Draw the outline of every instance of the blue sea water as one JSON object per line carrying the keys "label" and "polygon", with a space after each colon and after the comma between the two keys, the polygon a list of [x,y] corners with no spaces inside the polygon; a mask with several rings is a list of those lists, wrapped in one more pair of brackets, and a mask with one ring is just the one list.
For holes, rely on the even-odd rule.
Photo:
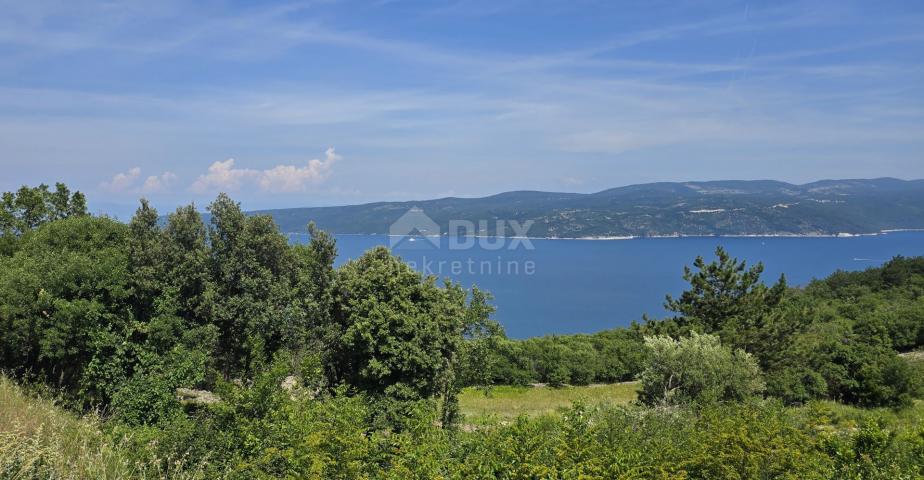
{"label": "blue sea water", "polygon": [[[391,246],[394,252],[422,272],[450,278],[467,286],[475,285],[494,294],[495,316],[512,339],[549,334],[587,333],[627,325],[646,313],[654,318],[668,315],[663,308],[665,294],[679,295],[685,285],[681,277],[684,265],[689,265],[699,255],[711,260],[716,246],[722,245],[734,256],[749,263],[764,262],[764,281],[771,284],[784,272],[790,284],[803,285],[813,278],[821,278],[837,270],[860,270],[881,264],[896,255],[912,256],[924,255],[924,232],[894,232],[882,235],[840,238],[824,237],[697,237],[614,240],[466,239],[471,245],[460,245],[460,239],[415,237],[399,238],[380,235],[337,235],[338,265],[377,245]],[[292,241],[305,242],[305,236],[293,236]]]}

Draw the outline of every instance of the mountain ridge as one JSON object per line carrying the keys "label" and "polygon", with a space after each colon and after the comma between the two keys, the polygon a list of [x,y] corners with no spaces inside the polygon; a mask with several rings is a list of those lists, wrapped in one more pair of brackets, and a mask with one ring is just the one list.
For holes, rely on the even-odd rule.
{"label": "mountain ridge", "polygon": [[[486,229],[477,233],[483,235],[514,235],[509,226],[499,228],[496,220],[532,222],[528,236],[555,238],[644,237],[690,235],[822,235],[879,233],[884,230],[924,229],[924,180],[905,180],[883,177],[872,179],[820,180],[803,184],[795,184],[773,180],[724,180],[650,183],[621,186],[590,193],[548,192],[533,190],[509,191],[483,197],[446,197],[426,200],[384,201],[352,205],[254,210],[247,214],[270,214],[283,232],[304,232],[306,223],[313,220],[320,228],[339,234],[387,234],[391,224],[412,207],[421,208],[440,228],[441,235],[449,234],[450,220],[485,221]],[[452,234],[476,234],[471,231],[459,231]]]}

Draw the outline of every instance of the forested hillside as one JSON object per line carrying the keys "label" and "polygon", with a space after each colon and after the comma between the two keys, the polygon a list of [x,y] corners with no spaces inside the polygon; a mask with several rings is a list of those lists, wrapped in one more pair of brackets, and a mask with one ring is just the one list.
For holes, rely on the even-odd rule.
{"label": "forested hillside", "polygon": [[[94,460],[66,461],[57,447],[78,434],[82,445],[105,444],[112,470],[135,476],[218,478],[920,478],[924,473],[924,427],[921,423],[923,365],[898,354],[924,348],[924,258],[899,258],[864,272],[839,272],[800,289],[790,288],[782,277],[768,286],[761,278],[762,265],[749,266],[719,248],[715,260],[695,259],[684,275],[690,289],[665,303],[675,315],[597,334],[509,340],[493,319],[490,294],[419,274],[382,246],[337,268],[334,237],[308,224],[309,244],[290,245],[270,216],[245,214],[238,204],[223,194],[210,204],[207,224],[192,205],[176,209],[164,222],[144,199],[129,224],[87,215],[82,196],[60,185],[54,193],[42,186],[3,195],[0,263],[0,369],[20,386],[0,383],[0,478],[88,477]],[[582,384],[640,380],[638,401],[627,407],[578,404],[554,416],[477,426],[465,421],[457,401],[463,387],[508,384]],[[51,410],[43,399],[29,416],[34,397],[51,397],[71,414]],[[78,421],[72,417],[93,412],[100,416]]]}
{"label": "forested hillside", "polygon": [[924,180],[907,181],[884,178],[869,180],[828,180],[800,185],[774,181],[723,181],[643,184],[614,188],[591,194],[538,192],[528,191],[508,192],[481,198],[454,198],[401,202],[383,202],[350,206],[266,210],[252,213],[271,215],[284,232],[300,232],[310,220],[332,233],[387,234],[391,224],[412,207],[419,207],[438,224],[441,232],[420,232],[426,234],[475,235],[473,231],[450,231],[450,220],[464,220],[474,222],[485,221],[481,235],[523,235],[508,224],[499,233],[495,220],[517,221],[522,225],[532,222],[527,235],[534,237],[578,238],[585,237],[679,235],[824,235],[874,233],[889,229],[924,229]]}

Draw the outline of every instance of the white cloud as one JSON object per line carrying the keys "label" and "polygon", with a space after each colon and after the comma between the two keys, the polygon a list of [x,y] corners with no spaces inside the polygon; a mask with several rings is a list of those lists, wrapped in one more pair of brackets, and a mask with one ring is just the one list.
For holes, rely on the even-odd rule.
{"label": "white cloud", "polygon": [[138,181],[141,177],[142,171],[140,167],[134,167],[125,172],[117,173],[111,180],[103,182],[101,185],[104,190],[114,193],[159,193],[168,190],[170,186],[174,183],[177,177],[174,173],[167,171],[159,175],[152,175],[147,177],[139,187]]}
{"label": "white cloud", "polygon": [[214,190],[222,190],[233,191],[239,189],[242,183],[248,179],[258,177],[259,171],[248,169],[238,169],[234,168],[235,159],[231,158],[224,161],[215,161],[208,169],[207,173],[198,177],[192,185],[192,190],[196,192],[202,193]]}
{"label": "white cloud", "polygon": [[142,186],[141,191],[144,193],[155,193],[162,192],[169,189],[177,177],[174,173],[167,171],[158,176],[148,176]]}
{"label": "white cloud", "polygon": [[135,167],[123,173],[118,173],[109,181],[101,183],[103,188],[111,192],[122,192],[127,191],[133,188],[137,180],[141,174],[141,170],[139,167]]}
{"label": "white cloud", "polygon": [[263,191],[273,191],[290,192],[303,191],[308,184],[321,182],[329,176],[332,165],[343,157],[337,155],[334,148],[330,147],[326,150],[324,160],[310,159],[305,166],[285,165],[279,165],[271,169],[261,172],[258,183]]}
{"label": "white cloud", "polygon": [[234,168],[235,161],[232,157],[224,161],[216,161],[208,169],[207,173],[198,177],[191,187],[194,192],[201,193],[218,190],[234,191],[240,189],[245,183],[253,182],[266,192],[292,192],[303,191],[310,184],[316,184],[329,177],[332,165],[343,158],[335,153],[335,148],[331,147],[326,150],[324,159],[311,159],[304,165],[278,165],[270,169],[262,170]]}

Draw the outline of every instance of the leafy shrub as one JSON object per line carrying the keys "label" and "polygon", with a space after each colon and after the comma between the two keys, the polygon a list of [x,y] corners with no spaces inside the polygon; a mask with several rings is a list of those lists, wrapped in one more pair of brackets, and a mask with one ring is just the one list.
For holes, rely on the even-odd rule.
{"label": "leafy shrub", "polygon": [[650,351],[649,363],[641,376],[643,388],[640,398],[645,404],[653,405],[706,404],[719,401],[737,401],[752,397],[760,393],[764,387],[760,370],[755,359],[741,350],[734,351],[722,345],[717,336],[694,334],[678,340],[662,336],[645,338],[646,344]]}
{"label": "leafy shrub", "polygon": [[851,331],[850,325],[842,322],[814,323],[804,332],[794,336],[789,345],[781,354],[782,359],[769,374],[770,393],[792,403],[800,403],[813,398],[828,398],[847,403],[870,407],[877,406],[897,406],[908,405],[917,393],[917,388],[911,367],[886,346],[868,342]]}
{"label": "leafy shrub", "polygon": [[491,377],[494,383],[512,385],[522,385],[537,382],[559,385],[563,384],[584,385],[591,383],[605,383],[631,380],[637,377],[643,367],[646,350],[640,335],[629,329],[606,330],[592,335],[547,336],[520,340],[504,340],[490,353],[493,357]]}
{"label": "leafy shrub", "polygon": [[132,425],[155,424],[183,412],[175,397],[175,390],[179,387],[190,387],[202,382],[205,369],[206,356],[203,352],[193,351],[177,348],[162,360],[153,362],[138,371],[129,379],[119,386],[113,397],[111,406],[116,420]]}

